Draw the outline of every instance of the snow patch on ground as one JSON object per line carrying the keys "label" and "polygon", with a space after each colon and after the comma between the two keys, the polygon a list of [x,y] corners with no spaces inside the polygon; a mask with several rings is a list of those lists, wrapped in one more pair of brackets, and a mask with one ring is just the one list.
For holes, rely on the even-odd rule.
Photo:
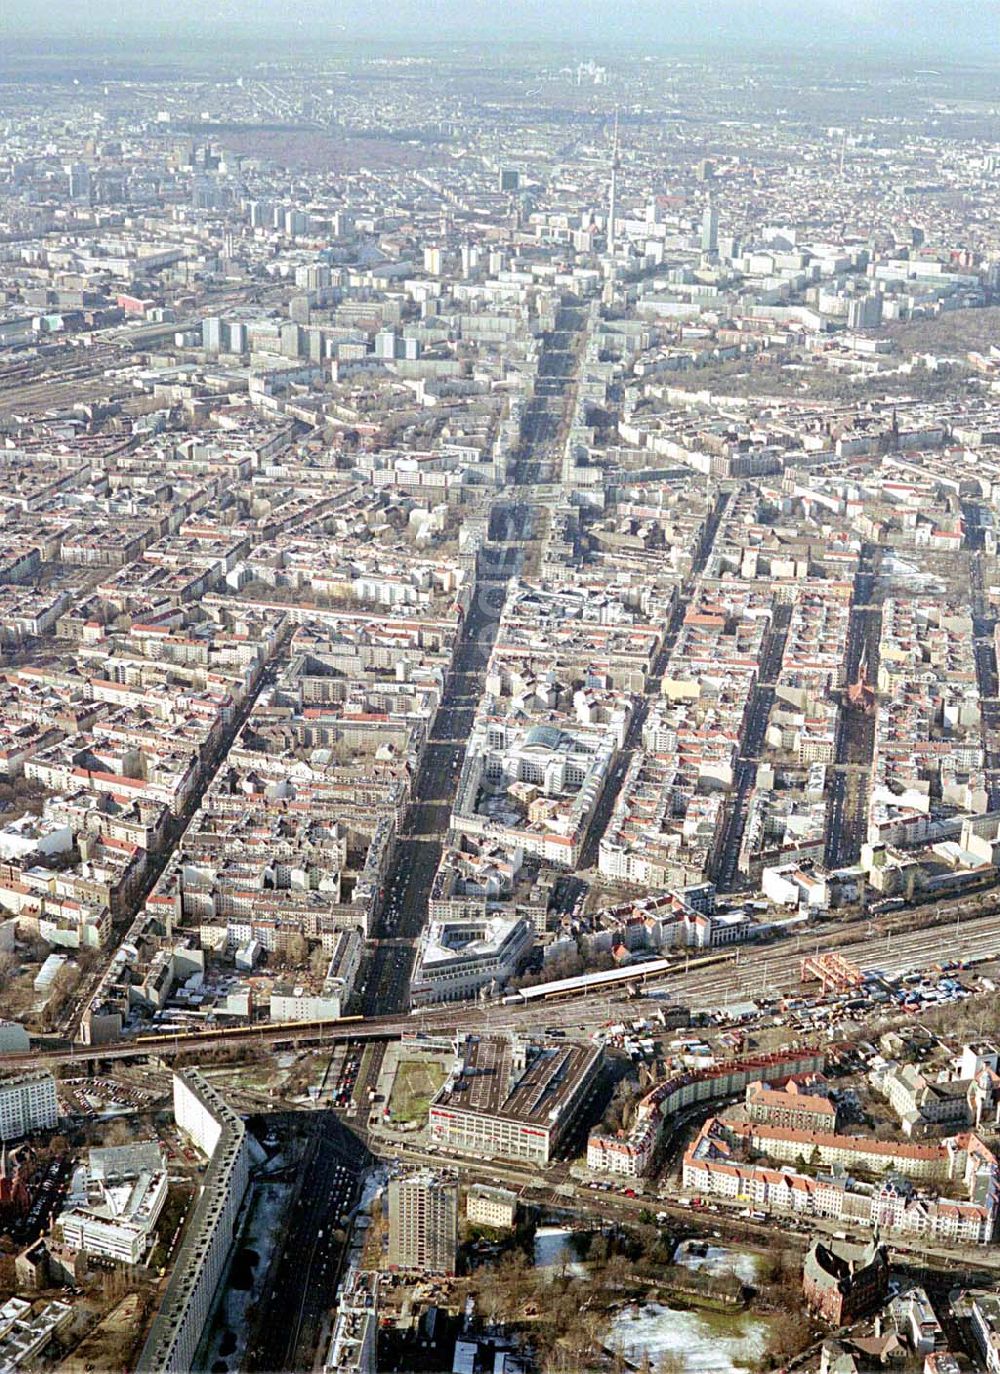
{"label": "snow patch on ground", "polygon": [[[210,1340],[201,1367],[210,1370],[218,1362],[224,1362],[231,1371],[241,1367],[249,1332],[247,1314],[252,1304],[259,1302],[275,1248],[289,1204],[293,1185],[292,1180],[270,1182],[262,1180],[252,1185],[246,1225],[237,1230],[237,1241],[219,1288],[212,1320]],[[253,1250],[258,1257],[252,1272],[252,1281],[248,1289],[234,1289],[230,1283],[233,1258],[240,1250]],[[278,1167],[278,1157],[270,1161],[269,1170]]]}
{"label": "snow patch on ground", "polygon": [[705,1255],[692,1253],[692,1248],[698,1248],[698,1242],[684,1241],[677,1247],[673,1262],[693,1271],[698,1271],[717,1276],[732,1275],[749,1285],[753,1285],[758,1281],[759,1267],[759,1255],[715,1246],[708,1246]]}

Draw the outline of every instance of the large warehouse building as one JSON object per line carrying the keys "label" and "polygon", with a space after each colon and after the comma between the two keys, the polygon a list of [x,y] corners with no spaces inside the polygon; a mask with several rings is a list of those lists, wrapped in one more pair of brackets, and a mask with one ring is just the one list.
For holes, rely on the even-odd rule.
{"label": "large warehouse building", "polygon": [[482,1158],[501,1157],[547,1164],[590,1096],[602,1062],[602,1048],[566,1042],[557,1046],[533,1044],[517,1037],[468,1036],[460,1045],[456,1067],[429,1108],[429,1126],[434,1143]]}

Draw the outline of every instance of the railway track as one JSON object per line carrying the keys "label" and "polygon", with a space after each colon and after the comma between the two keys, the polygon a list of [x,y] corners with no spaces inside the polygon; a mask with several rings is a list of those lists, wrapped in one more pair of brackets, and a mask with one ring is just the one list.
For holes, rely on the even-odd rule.
{"label": "railway track", "polygon": [[[383,1042],[417,1034],[450,1035],[463,1030],[537,1030],[552,1024],[584,1034],[632,1013],[617,1011],[613,997],[591,986],[574,999],[519,1008],[457,1004],[413,1016],[400,1014],[326,1022],[252,1026],[158,1037],[148,1036],[104,1046],[36,1047],[27,1055],[3,1057],[11,1064],[27,1057],[34,1064],[59,1064],[150,1057],[172,1059],[175,1055],[221,1049],[227,1045],[332,1044],[347,1040]],[[727,1002],[799,989],[801,957],[829,946],[831,933],[811,931],[807,938],[764,947],[747,947],[738,957],[712,968],[697,967],[685,972],[681,961],[675,970],[649,980],[638,1000],[627,1003],[638,1010],[644,999],[657,996],[700,1008],[726,1007]],[[866,971],[877,969],[892,975],[914,968],[928,968],[945,959],[976,960],[1000,956],[1000,909],[962,921],[959,907],[956,920],[912,931],[888,932],[883,939],[867,935],[835,945],[837,952]]]}

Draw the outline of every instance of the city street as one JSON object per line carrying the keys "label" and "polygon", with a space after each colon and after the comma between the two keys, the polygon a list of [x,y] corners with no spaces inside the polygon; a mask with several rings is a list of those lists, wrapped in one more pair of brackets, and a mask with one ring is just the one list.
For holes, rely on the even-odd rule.
{"label": "city street", "polygon": [[369,1156],[363,1143],[330,1112],[303,1114],[294,1123],[284,1118],[284,1129],[305,1134],[298,1186],[281,1235],[248,1346],[244,1367],[249,1373],[270,1374],[279,1370],[310,1370],[328,1311],[333,1303],[344,1250],[344,1220],[355,1204]]}
{"label": "city street", "polygon": [[774,605],[771,625],[763,641],[757,677],[744,718],[740,742],[740,756],[735,767],[735,789],[727,803],[721,838],[715,857],[714,877],[719,890],[725,892],[736,886],[737,867],[751,798],[756,782],[757,771],[775,693],[774,685],[780,672],[792,607],[784,602]]}
{"label": "city street", "polygon": [[[830,868],[856,863],[866,838],[871,769],[875,745],[875,714],[849,709],[842,693],[836,728],[833,766],[829,769],[825,861]],[[845,687],[857,681],[863,664],[870,686],[877,685],[882,616],[880,604],[872,604],[876,589],[880,552],[871,545],[865,545],[854,581],[851,612],[845,649],[843,681]]]}
{"label": "city street", "polygon": [[[414,796],[396,846],[385,889],[375,946],[362,970],[362,1007],[366,1017],[407,1009],[417,940],[427,918],[428,900],[447,832],[462,760],[483,685],[509,578],[519,570],[539,523],[530,503],[530,488],[551,478],[551,455],[565,421],[576,359],[574,341],[582,324],[580,307],[560,310],[559,329],[547,338],[539,366],[539,382],[523,416],[519,450],[505,494],[492,505],[489,530],[491,540],[499,541],[481,552],[476,587],[414,788]],[[525,499],[507,493],[523,490]]]}

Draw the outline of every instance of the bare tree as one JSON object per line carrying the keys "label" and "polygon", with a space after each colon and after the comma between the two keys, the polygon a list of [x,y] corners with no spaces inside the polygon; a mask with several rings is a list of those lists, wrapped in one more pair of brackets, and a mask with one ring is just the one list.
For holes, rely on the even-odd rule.
{"label": "bare tree", "polygon": [[616,1254],[609,1258],[604,1275],[604,1284],[610,1289],[626,1287],[633,1266],[624,1255]]}
{"label": "bare tree", "polygon": [[609,1256],[609,1248],[607,1239],[602,1233],[594,1236],[591,1241],[587,1257],[589,1266],[595,1270],[602,1270],[607,1264]]}
{"label": "bare tree", "polygon": [[103,1132],[104,1144],[108,1146],[121,1146],[129,1143],[132,1138],[132,1133],[126,1121],[120,1118],[112,1120]]}
{"label": "bare tree", "polygon": [[800,1310],[789,1312],[780,1312],[772,1319],[766,1353],[768,1358],[775,1364],[784,1364],[791,1358],[798,1354],[808,1345],[810,1338],[809,1321],[804,1311]]}
{"label": "bare tree", "polygon": [[299,932],[293,932],[286,938],[284,951],[279,953],[277,959],[278,965],[282,967],[296,967],[301,965],[306,959],[308,952],[308,945],[304,936]]}

